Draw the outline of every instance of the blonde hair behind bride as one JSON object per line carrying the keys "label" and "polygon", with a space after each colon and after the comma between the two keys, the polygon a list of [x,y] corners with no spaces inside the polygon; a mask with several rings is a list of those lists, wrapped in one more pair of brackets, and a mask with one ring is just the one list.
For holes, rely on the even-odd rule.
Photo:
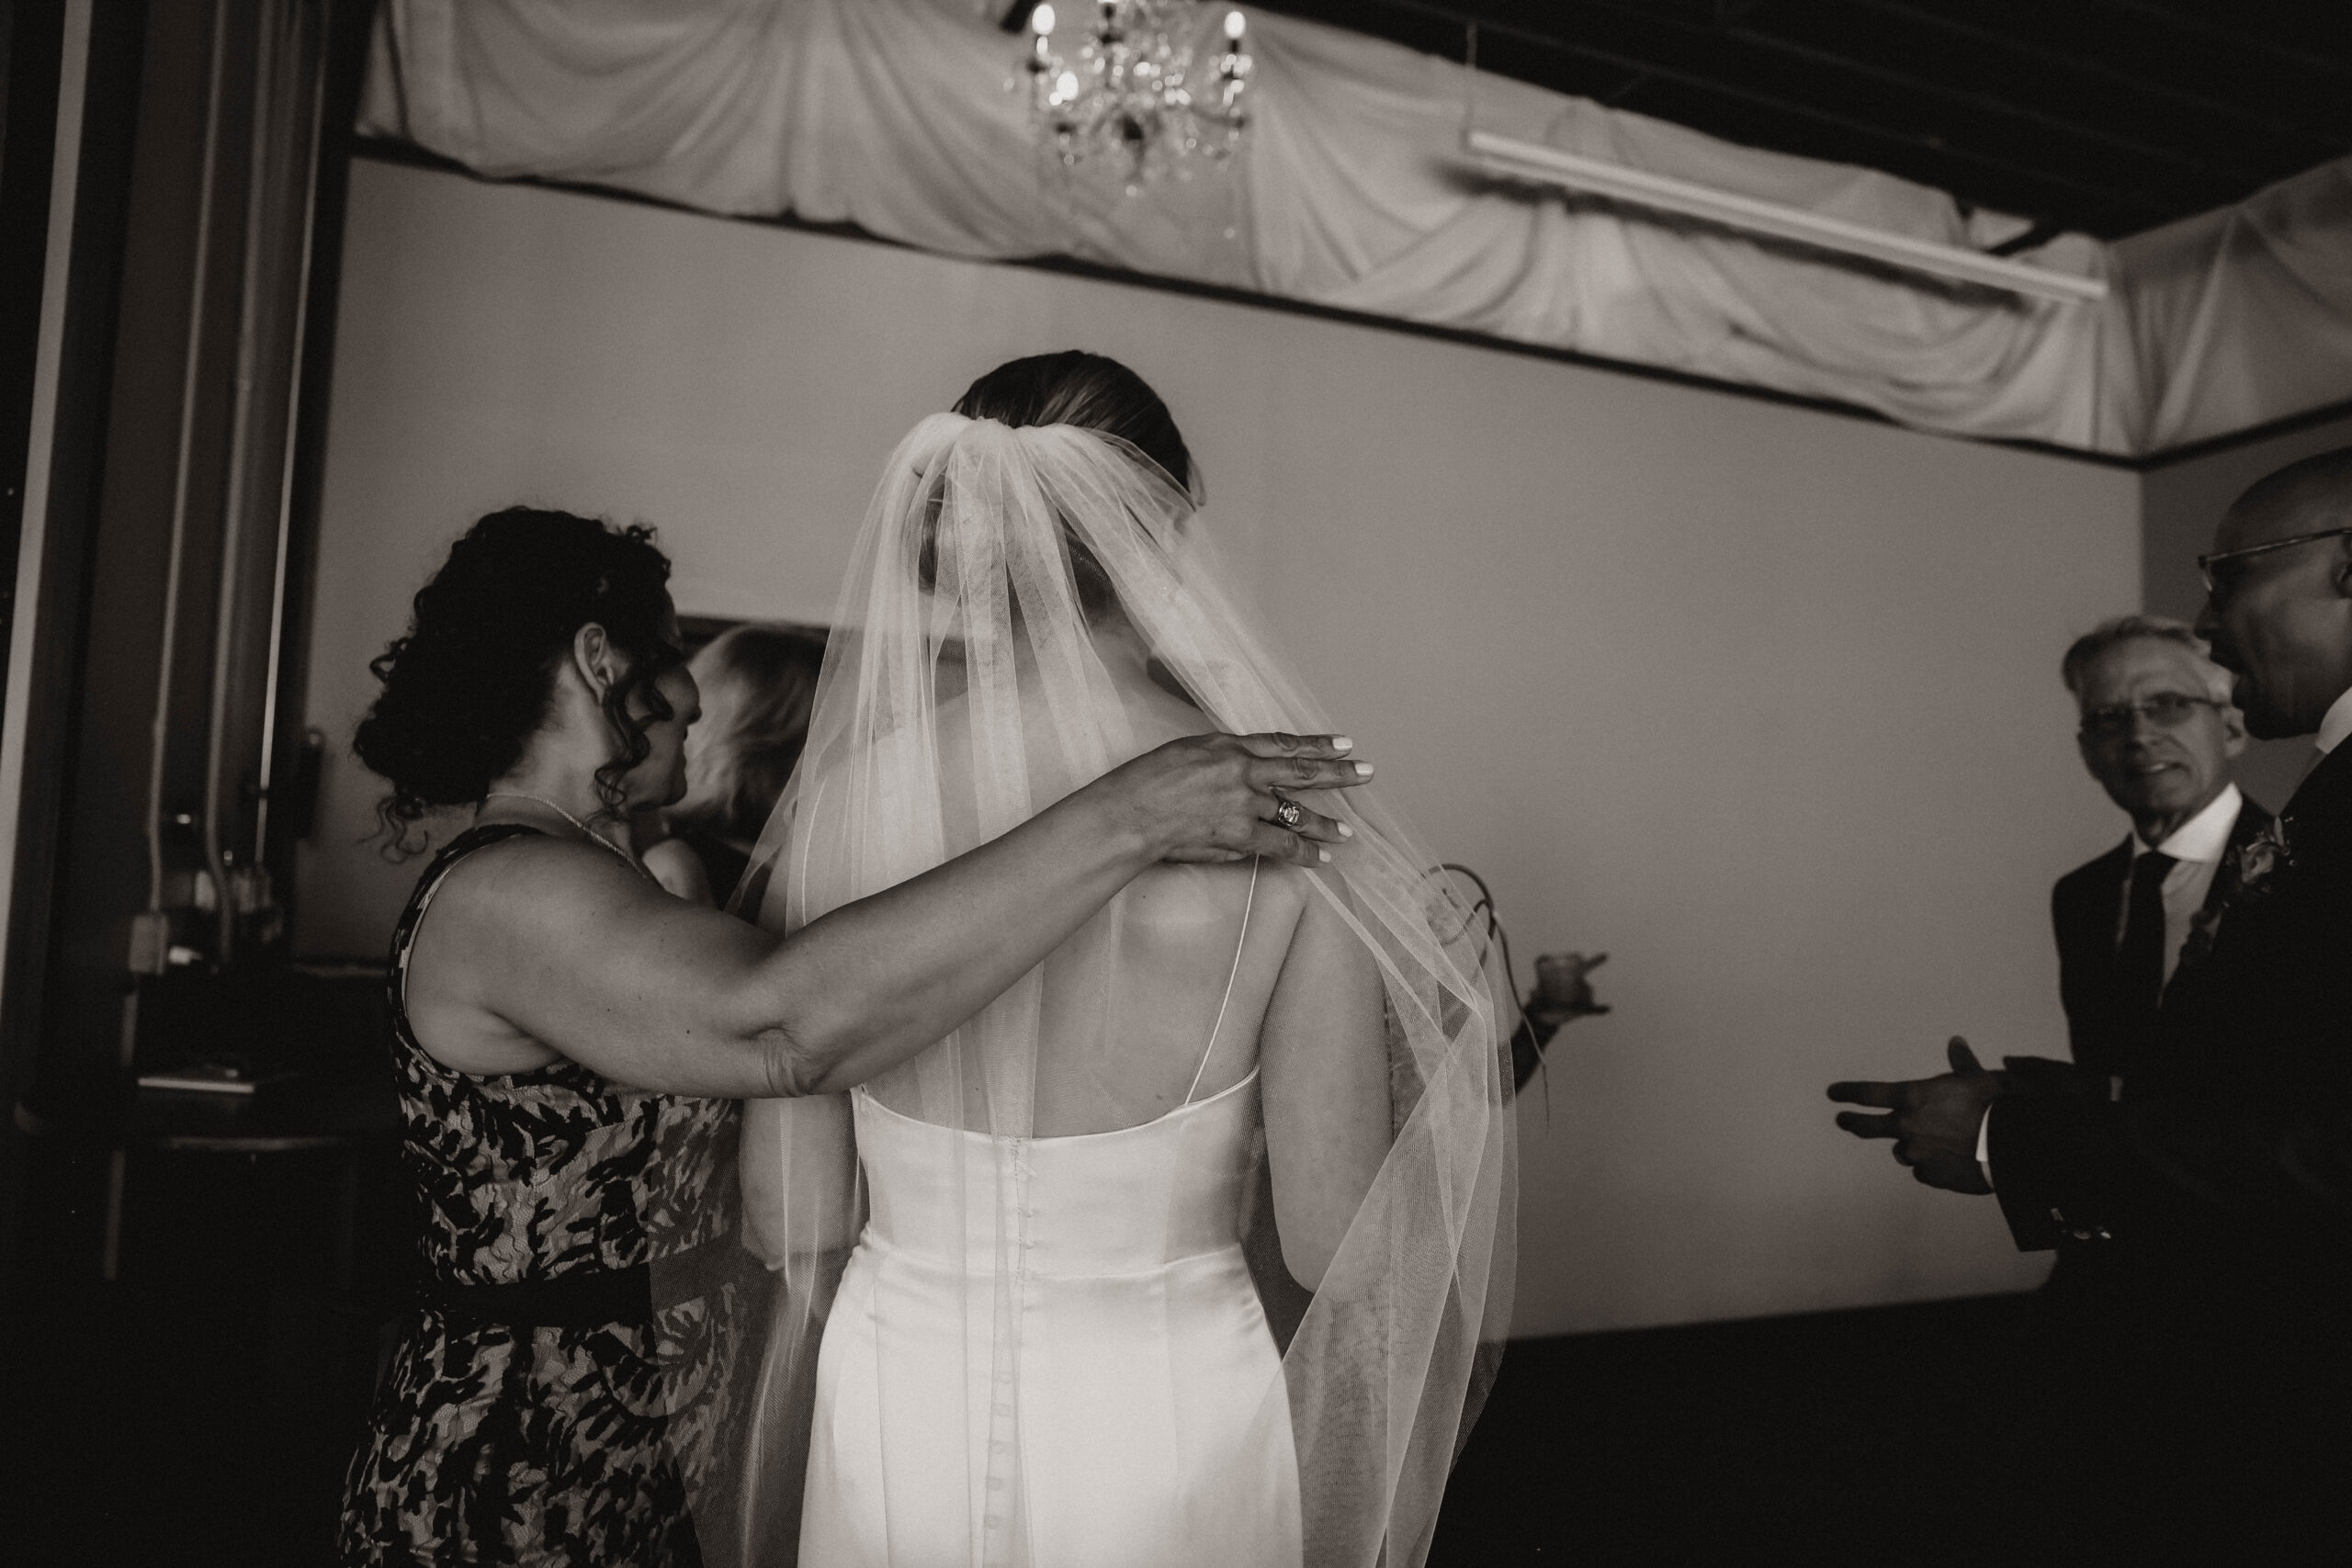
{"label": "blonde hair behind bride", "polygon": [[702,717],[688,733],[685,747],[686,793],[664,816],[672,829],[697,829],[731,840],[752,840],[761,831],[797,763],[806,737],[825,648],[823,635],[788,625],[752,623],[729,627],[688,660],[702,695]]}

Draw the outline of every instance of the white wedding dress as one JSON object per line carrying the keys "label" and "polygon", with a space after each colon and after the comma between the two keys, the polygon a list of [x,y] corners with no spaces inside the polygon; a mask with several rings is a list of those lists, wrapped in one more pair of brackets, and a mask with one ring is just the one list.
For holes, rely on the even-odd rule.
{"label": "white wedding dress", "polygon": [[[1046,1568],[1295,1568],[1301,1559],[1298,1479],[1282,1363],[1240,1248],[1258,1111],[1257,1075],[1139,1126],[1095,1134],[1012,1140],[916,1121],[854,1092],[855,1128],[871,1215],[843,1279],[822,1340],[800,1554],[802,1564],[880,1565],[1018,1562]],[[977,1162],[1000,1175],[1006,1213],[962,1211],[939,1200]],[[994,1342],[996,1286],[1004,1284],[1020,1316],[1016,1356]],[[1001,1220],[1015,1267],[1005,1280],[991,1265]],[[1009,1445],[1009,1463],[975,1462],[993,1443]]]}

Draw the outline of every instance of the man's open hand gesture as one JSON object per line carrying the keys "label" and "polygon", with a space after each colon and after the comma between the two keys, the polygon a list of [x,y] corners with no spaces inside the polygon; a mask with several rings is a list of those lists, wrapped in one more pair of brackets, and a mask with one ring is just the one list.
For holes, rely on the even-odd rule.
{"label": "man's open hand gesture", "polygon": [[1831,1100],[1882,1109],[1883,1115],[1845,1111],[1835,1118],[1838,1126],[1860,1137],[1894,1139],[1893,1156],[1923,1183],[1961,1193],[1984,1194],[1993,1190],[1976,1157],[1978,1134],[1989,1102],[2007,1089],[2004,1075],[1983,1069],[1964,1038],[1953,1036],[1947,1048],[1951,1071],[1935,1077],[1894,1082],[1849,1081],[1831,1084],[1826,1092]]}

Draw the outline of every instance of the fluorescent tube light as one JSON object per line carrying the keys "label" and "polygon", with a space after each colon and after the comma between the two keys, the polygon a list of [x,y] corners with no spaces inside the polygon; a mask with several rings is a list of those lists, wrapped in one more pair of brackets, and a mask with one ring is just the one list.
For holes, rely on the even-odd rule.
{"label": "fluorescent tube light", "polygon": [[2104,299],[2109,287],[2103,279],[2064,273],[1983,253],[1867,227],[1830,216],[1472,129],[1464,138],[1469,152],[1490,172],[1712,221],[1742,231],[1781,238],[1903,268],[2058,300]]}

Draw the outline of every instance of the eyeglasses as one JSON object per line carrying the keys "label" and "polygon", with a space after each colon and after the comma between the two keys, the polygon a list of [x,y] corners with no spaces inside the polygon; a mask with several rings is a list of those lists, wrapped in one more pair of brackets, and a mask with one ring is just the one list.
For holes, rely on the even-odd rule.
{"label": "eyeglasses", "polygon": [[2081,716],[2080,733],[2086,738],[2116,739],[2129,735],[2142,716],[2156,728],[2171,730],[2186,724],[2199,706],[2218,707],[2224,705],[2213,699],[2174,693],[2161,693],[2142,703],[2087,709]]}
{"label": "eyeglasses", "polygon": [[2233,574],[2217,575],[2215,568],[2225,563],[2238,562],[2260,555],[2319,540],[2352,535],[2352,527],[2341,527],[2301,535],[2233,550],[2199,555],[2198,563],[2209,596],[2218,599],[2234,586]]}

